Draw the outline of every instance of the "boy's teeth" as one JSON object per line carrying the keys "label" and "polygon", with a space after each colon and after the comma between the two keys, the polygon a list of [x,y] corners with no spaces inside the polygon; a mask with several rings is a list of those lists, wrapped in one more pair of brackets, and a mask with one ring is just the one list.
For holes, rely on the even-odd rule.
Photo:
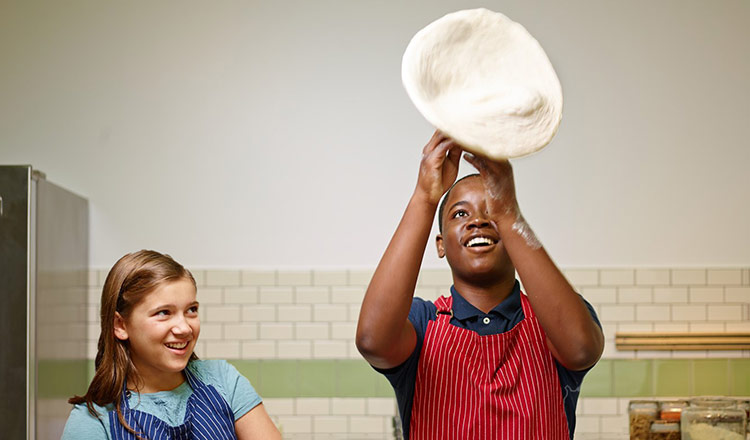
{"label": "boy's teeth", "polygon": [[490,245],[494,243],[491,239],[484,237],[476,237],[472,239],[465,245],[468,247],[485,244]]}

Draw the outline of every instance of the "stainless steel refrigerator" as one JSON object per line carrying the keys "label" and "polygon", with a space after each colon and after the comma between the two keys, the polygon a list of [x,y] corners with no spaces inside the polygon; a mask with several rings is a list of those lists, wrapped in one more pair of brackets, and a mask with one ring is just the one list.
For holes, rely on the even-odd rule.
{"label": "stainless steel refrigerator", "polygon": [[88,204],[87,200],[46,180],[45,175],[29,166],[0,166],[0,341],[0,439],[59,439],[70,406],[66,402],[71,395],[85,392],[88,378],[88,363],[86,354],[88,261]]}

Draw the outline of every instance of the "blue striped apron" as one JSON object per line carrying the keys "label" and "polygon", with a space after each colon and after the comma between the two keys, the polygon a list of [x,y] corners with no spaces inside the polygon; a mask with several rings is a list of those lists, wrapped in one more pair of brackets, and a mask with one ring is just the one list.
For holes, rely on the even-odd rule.
{"label": "blue striped apron", "polygon": [[[121,399],[121,408],[125,422],[139,434],[141,438],[153,440],[186,440],[191,439],[222,440],[237,439],[234,428],[234,414],[229,405],[213,386],[205,384],[198,379],[186,367],[184,371],[193,393],[188,399],[184,421],[182,425],[173,427],[149,413],[130,409],[127,396],[129,393],[123,392]],[[126,430],[119,422],[116,411],[109,411],[110,430],[113,440],[136,440],[136,436]]]}

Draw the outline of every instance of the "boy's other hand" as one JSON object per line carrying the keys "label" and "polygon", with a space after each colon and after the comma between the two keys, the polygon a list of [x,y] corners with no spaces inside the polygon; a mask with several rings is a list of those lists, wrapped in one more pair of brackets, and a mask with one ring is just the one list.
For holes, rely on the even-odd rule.
{"label": "boy's other hand", "polygon": [[444,194],[456,180],[462,151],[459,145],[452,139],[438,130],[436,130],[432,137],[424,147],[420,167],[416,191],[425,197],[430,204],[437,205]]}
{"label": "boy's other hand", "polygon": [[496,160],[468,153],[464,155],[465,160],[478,170],[484,185],[487,198],[487,204],[491,215],[496,216],[507,216],[515,220],[520,214],[516,196],[513,172],[511,164],[507,159],[501,160]]}

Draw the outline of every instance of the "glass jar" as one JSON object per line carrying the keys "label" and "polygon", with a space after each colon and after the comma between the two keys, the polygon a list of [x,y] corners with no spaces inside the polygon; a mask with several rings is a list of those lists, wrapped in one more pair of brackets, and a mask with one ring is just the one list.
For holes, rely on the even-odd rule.
{"label": "glass jar", "polygon": [[737,404],[740,409],[744,409],[744,410],[746,414],[746,434],[748,439],[750,439],[750,400],[739,400],[738,399]]}
{"label": "glass jar", "polygon": [[736,400],[716,397],[694,398],[689,401],[689,406],[682,413],[681,424],[682,438],[686,440],[745,440],[746,420],[746,412],[738,406]]}
{"label": "glass jar", "polygon": [[679,422],[681,418],[681,414],[684,409],[688,406],[688,400],[676,400],[672,401],[660,401],[659,419],[668,421]]}
{"label": "glass jar", "polygon": [[635,400],[629,402],[629,422],[630,440],[649,440],[651,425],[657,418],[658,414],[658,402],[646,400]]}
{"label": "glass jar", "polygon": [[655,420],[650,427],[650,440],[681,440],[680,428],[680,424],[678,421],[660,420]]}

